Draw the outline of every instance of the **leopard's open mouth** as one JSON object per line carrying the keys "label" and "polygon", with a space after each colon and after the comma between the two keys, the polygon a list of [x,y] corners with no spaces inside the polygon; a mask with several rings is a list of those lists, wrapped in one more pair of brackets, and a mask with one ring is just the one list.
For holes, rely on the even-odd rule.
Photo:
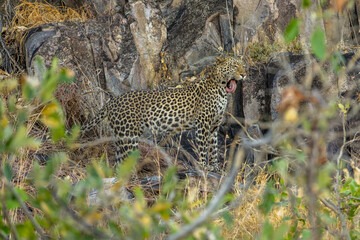
{"label": "leopard's open mouth", "polygon": [[227,83],[226,90],[228,93],[232,93],[235,92],[237,85],[236,80],[233,79],[231,80]]}

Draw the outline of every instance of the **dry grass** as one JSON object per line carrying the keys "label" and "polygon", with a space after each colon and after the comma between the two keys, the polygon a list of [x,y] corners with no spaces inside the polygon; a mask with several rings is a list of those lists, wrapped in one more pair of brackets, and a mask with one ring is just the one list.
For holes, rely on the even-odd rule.
{"label": "dry grass", "polygon": [[75,10],[68,7],[64,7],[54,6],[47,3],[35,2],[31,2],[24,0],[22,0],[21,3],[14,8],[15,16],[12,21],[11,26],[14,29],[19,27],[26,28],[32,28],[48,23],[52,23],[68,21],[85,21],[91,16],[91,12],[85,7]]}
{"label": "dry grass", "polygon": [[[265,220],[268,220],[275,228],[280,226],[280,224],[284,223],[284,218],[290,218],[294,215],[290,206],[275,206],[270,213],[266,216],[260,211],[259,206],[262,201],[263,194],[269,179],[269,174],[265,172],[261,172],[256,179],[254,185],[245,192],[238,188],[234,194],[237,202],[237,206],[229,210],[233,220],[231,226],[227,225],[226,221],[222,217],[215,220],[214,223],[222,229],[222,236],[226,239],[257,239],[262,232]],[[305,220],[305,224],[299,222],[296,230],[305,229],[310,229],[311,227],[307,218],[309,212],[304,208],[298,208],[298,216]],[[337,239],[327,232],[323,232],[323,239]],[[329,225],[328,228],[334,231],[340,226],[334,225]],[[293,224],[293,220],[289,220],[285,223]],[[336,217],[333,213],[331,217]],[[351,224],[349,220],[349,225]]]}

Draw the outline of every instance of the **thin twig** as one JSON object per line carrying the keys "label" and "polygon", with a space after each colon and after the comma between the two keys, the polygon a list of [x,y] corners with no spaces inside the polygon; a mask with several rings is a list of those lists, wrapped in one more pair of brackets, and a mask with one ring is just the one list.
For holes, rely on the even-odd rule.
{"label": "thin twig", "polygon": [[12,222],[10,218],[6,203],[5,198],[5,196],[4,195],[1,199],[2,204],[2,208],[3,214],[10,228],[10,230],[12,234],[14,239],[16,240],[20,239],[17,232],[15,227]]}
{"label": "thin twig", "polygon": [[0,237],[5,240],[8,240],[10,238],[3,233],[4,232],[0,232]]}
{"label": "thin twig", "polygon": [[41,239],[49,239],[41,227],[38,223],[34,218],[30,212],[28,208],[23,201],[12,185],[7,179],[3,177],[3,182],[4,180],[5,184],[10,190],[15,197],[18,202],[23,210],[25,214],[33,225],[41,237]]}
{"label": "thin twig", "polygon": [[329,200],[324,199],[320,199],[320,200],[324,205],[330,209],[335,213],[337,214],[340,219],[340,222],[342,230],[340,234],[341,235],[340,238],[341,239],[351,240],[349,232],[347,227],[347,223],[345,218],[343,214],[339,208],[332,202]]}
{"label": "thin twig", "polygon": [[336,174],[335,187],[334,185],[336,197],[338,206],[340,209],[341,204],[340,191],[339,193],[340,171],[340,164],[344,149],[346,145],[346,135],[345,120],[345,116],[342,117],[343,136],[343,143],[340,149],[340,152],[337,158],[336,162],[337,166]]}
{"label": "thin twig", "polygon": [[323,228],[331,235],[335,237],[339,237],[340,235],[340,233],[336,231],[337,232],[335,232],[331,230],[326,226]]}
{"label": "thin twig", "polygon": [[359,200],[360,202],[360,198],[354,197],[348,197],[351,199],[355,200]]}
{"label": "thin twig", "polygon": [[336,172],[335,187],[334,185],[335,191],[335,195],[338,206],[340,207],[341,202],[339,189],[340,179],[340,162],[344,152],[344,149],[346,145],[346,137],[345,120],[345,116],[344,116],[340,119],[342,120],[343,134],[343,143],[340,149],[340,152],[336,160]]}
{"label": "thin twig", "polygon": [[346,205],[345,206],[340,208],[340,210],[345,210],[346,209],[355,207],[360,206],[360,203],[356,203],[358,204]]}

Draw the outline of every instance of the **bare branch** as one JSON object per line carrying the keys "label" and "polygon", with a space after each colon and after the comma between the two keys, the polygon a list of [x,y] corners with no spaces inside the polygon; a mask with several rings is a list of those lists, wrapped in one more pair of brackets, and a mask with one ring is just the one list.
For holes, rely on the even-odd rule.
{"label": "bare branch", "polygon": [[38,223],[34,218],[30,212],[28,208],[22,200],[18,193],[17,193],[12,185],[7,179],[3,177],[3,180],[5,184],[9,189],[15,197],[18,202],[23,210],[25,214],[31,222],[41,237],[41,239],[49,239],[41,227]]}
{"label": "bare branch", "polygon": [[337,214],[340,219],[340,222],[342,230],[340,234],[340,239],[344,239],[349,240],[351,239],[350,236],[347,226],[347,223],[345,218],[343,214],[339,208],[330,200],[322,199],[320,199],[323,204],[330,209],[335,213]]}
{"label": "bare branch", "polygon": [[0,232],[0,237],[5,240],[8,240],[10,238],[3,233],[4,232]]}
{"label": "bare branch", "polygon": [[198,218],[194,220],[190,225],[186,225],[175,234],[169,236],[168,240],[175,240],[184,238],[190,234],[198,227],[205,223],[211,216],[215,211],[219,204],[222,200],[224,195],[226,194],[233,184],[234,180],[243,161],[245,154],[244,149],[240,149],[236,154],[232,167],[228,175],[224,181],[216,195],[210,202],[207,208],[202,212]]}
{"label": "bare branch", "polygon": [[[12,222],[10,218],[6,203],[5,197],[4,195],[1,199],[2,204],[2,208],[3,214],[6,220],[9,225],[11,233],[13,234],[13,238],[16,240],[20,239],[15,228],[15,227]],[[8,239],[7,237],[6,239]]]}

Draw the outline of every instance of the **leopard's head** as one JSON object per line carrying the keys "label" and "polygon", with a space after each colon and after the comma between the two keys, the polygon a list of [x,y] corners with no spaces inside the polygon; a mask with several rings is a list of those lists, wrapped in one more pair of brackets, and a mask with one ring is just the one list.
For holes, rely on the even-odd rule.
{"label": "leopard's head", "polygon": [[236,87],[237,81],[242,80],[246,78],[243,58],[241,57],[225,56],[227,57],[220,57],[217,59],[217,63],[213,66],[212,75],[213,79],[215,82],[215,84],[217,84],[221,87],[225,88],[226,92],[233,93],[236,89]]}

